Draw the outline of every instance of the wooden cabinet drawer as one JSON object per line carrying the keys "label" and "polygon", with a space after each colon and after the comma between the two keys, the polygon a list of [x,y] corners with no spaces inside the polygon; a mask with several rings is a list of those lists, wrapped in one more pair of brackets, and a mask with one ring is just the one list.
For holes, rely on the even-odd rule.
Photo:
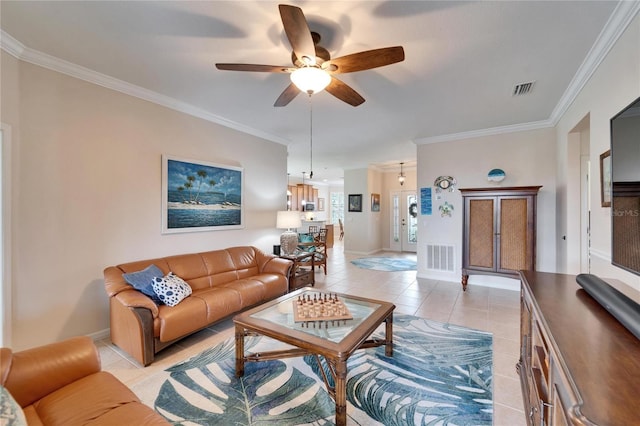
{"label": "wooden cabinet drawer", "polygon": [[306,269],[299,269],[295,274],[291,281],[290,286],[290,291],[292,291],[305,286],[314,284],[314,276],[313,271]]}

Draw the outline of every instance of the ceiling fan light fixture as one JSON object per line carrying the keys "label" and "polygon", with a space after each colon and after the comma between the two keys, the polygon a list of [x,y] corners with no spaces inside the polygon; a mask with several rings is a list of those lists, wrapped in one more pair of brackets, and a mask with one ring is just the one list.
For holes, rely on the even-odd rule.
{"label": "ceiling fan light fixture", "polygon": [[325,89],[331,81],[331,76],[320,68],[314,67],[303,67],[297,69],[291,73],[290,77],[292,82],[304,93],[313,94],[317,93]]}

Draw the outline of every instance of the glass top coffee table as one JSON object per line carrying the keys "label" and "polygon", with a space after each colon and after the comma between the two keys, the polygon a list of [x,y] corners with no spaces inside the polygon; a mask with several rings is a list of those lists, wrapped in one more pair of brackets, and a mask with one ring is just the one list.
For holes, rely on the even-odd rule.
{"label": "glass top coffee table", "polygon": [[[330,385],[327,377],[323,376],[327,390],[336,403],[336,425],[346,425],[346,394],[347,360],[357,349],[381,346],[385,345],[385,356],[393,356],[393,335],[392,331],[394,304],[386,302],[337,293],[331,293],[310,288],[303,288],[244,312],[234,317],[235,330],[236,376],[241,377],[244,373],[244,363],[287,358],[308,355],[323,356],[328,364],[334,385]],[[245,354],[243,337],[256,334],[269,337],[295,347],[283,350]],[[384,322],[385,324],[385,339],[370,338],[371,334]],[[323,308],[321,312],[317,307],[319,303],[300,303],[300,300],[311,301],[315,298],[324,300],[321,305],[333,307],[327,311]],[[346,309],[332,308],[340,304],[344,305]],[[315,314],[309,314],[308,310],[316,310]],[[303,308],[298,306],[303,304],[306,308],[303,315]],[[350,319],[332,319],[350,317]]]}

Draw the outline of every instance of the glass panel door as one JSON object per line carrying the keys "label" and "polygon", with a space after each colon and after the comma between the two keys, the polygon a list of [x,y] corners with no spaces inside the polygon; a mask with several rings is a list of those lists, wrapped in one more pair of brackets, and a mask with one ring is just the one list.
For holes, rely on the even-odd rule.
{"label": "glass panel door", "polygon": [[390,198],[391,202],[390,211],[391,211],[390,238],[390,249],[396,251],[417,252],[417,235],[418,211],[417,196],[415,191],[402,191],[392,193]]}
{"label": "glass panel door", "polygon": [[403,204],[402,209],[404,213],[403,224],[403,232],[402,251],[413,252],[417,252],[418,230],[418,201],[416,192],[403,192]]}

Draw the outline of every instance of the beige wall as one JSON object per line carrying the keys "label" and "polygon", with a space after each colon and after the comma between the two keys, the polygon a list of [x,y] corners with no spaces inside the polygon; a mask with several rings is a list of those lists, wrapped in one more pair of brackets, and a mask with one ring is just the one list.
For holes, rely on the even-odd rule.
{"label": "beige wall", "polygon": [[[540,271],[555,271],[555,149],[554,130],[550,129],[526,131],[418,146],[418,188],[431,187],[435,179],[442,175],[454,177],[457,181],[457,188],[465,188],[503,186],[525,186],[542,185],[538,198],[538,215],[537,264]],[[459,191],[436,193],[435,187],[432,191],[433,197],[433,215],[419,215],[418,276],[455,282],[459,282],[462,264],[462,198]],[[427,243],[455,246],[455,273],[427,270],[425,258]],[[488,182],[487,173],[494,168],[501,168],[506,172],[506,178],[499,184]],[[437,208],[446,201],[454,206],[452,217],[442,217]],[[480,282],[484,277],[472,276],[468,283]]]}
{"label": "beige wall", "polygon": [[[605,278],[617,278],[635,289],[640,289],[640,277],[611,265],[611,234],[610,209],[600,206],[600,186],[599,155],[610,148],[610,118],[640,95],[640,17],[636,17],[616,43],[554,129],[521,132],[435,144],[418,146],[418,188],[430,186],[436,176],[443,174],[457,177],[458,187],[489,186],[485,173],[492,168],[499,167],[505,170],[507,177],[501,185],[544,185],[540,193],[538,209],[537,268],[544,271],[554,271],[571,273],[590,272]],[[446,193],[441,201],[434,200],[434,212],[443,200],[454,204],[456,213],[452,219],[443,219],[435,215],[420,218],[419,226],[421,239],[418,250],[418,275],[431,278],[459,281],[462,230],[460,194]],[[580,155],[589,155],[591,177],[588,189],[591,217],[590,271],[581,270],[580,253],[583,245],[580,240],[581,210],[580,181],[583,175],[580,169]],[[425,270],[423,259],[425,242],[453,243],[457,246],[456,274],[443,274]]]}
{"label": "beige wall", "polygon": [[[3,53],[2,94],[2,121],[13,128],[13,200],[12,291],[13,295],[12,346],[19,349],[62,339],[73,335],[100,333],[108,328],[108,305],[103,283],[102,269],[112,264],[151,257],[221,248],[234,245],[251,244],[268,251],[277,243],[279,231],[275,229],[275,211],[282,208],[286,199],[286,147],[55,72],[16,60]],[[244,168],[245,229],[161,235],[161,158],[162,154],[235,166]],[[15,65],[17,73],[7,72]]]}
{"label": "beige wall", "polygon": [[[370,229],[369,212],[366,208],[365,202],[369,188],[368,185],[368,169],[364,168],[365,169],[345,170],[344,177],[344,189],[345,203],[344,220],[345,234],[343,242],[345,252],[360,254],[370,254],[380,249],[369,246],[368,236]],[[363,206],[362,212],[349,212],[349,194],[362,194]]]}
{"label": "beige wall", "polygon": [[[574,160],[569,153],[577,151],[571,147],[571,132],[585,117],[589,116],[589,138],[590,174],[591,248],[590,252],[591,272],[604,278],[617,278],[634,288],[640,291],[640,277],[627,272],[611,265],[611,209],[600,205],[600,182],[599,159],[600,154],[610,149],[610,119],[640,95],[640,16],[637,16],[616,43],[560,121],[556,128],[558,160],[558,169],[567,169]],[[567,191],[558,199],[559,211],[566,212],[565,222],[574,222],[580,213],[580,208]],[[590,272],[578,270],[579,263],[575,261],[575,249],[565,253],[570,260],[566,269],[569,273]],[[559,177],[559,187],[564,188],[577,187],[565,174]],[[576,229],[567,225],[567,241],[575,241],[579,236]],[[558,252],[567,250],[568,245],[563,241],[558,241]]]}

